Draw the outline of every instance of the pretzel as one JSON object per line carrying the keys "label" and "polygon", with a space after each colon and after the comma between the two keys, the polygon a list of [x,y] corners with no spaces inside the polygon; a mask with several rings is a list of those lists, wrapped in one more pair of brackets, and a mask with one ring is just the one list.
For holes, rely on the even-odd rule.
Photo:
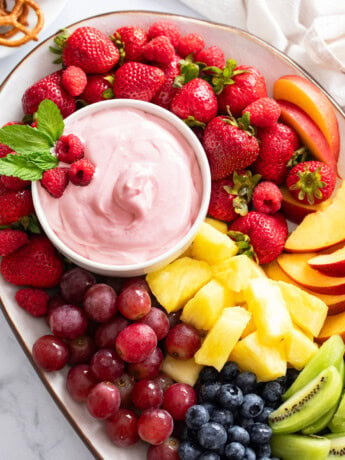
{"label": "pretzel", "polygon": [[[34,0],[17,0],[11,12],[6,11],[6,0],[0,0],[0,26],[9,26],[13,28],[8,31],[0,34],[0,45],[11,47],[17,47],[31,40],[38,40],[38,34],[43,27],[44,19],[42,11],[38,5]],[[32,30],[27,27],[26,20],[31,7],[37,16],[36,24]],[[10,38],[19,32],[24,33],[21,38],[14,40],[10,40]]]}

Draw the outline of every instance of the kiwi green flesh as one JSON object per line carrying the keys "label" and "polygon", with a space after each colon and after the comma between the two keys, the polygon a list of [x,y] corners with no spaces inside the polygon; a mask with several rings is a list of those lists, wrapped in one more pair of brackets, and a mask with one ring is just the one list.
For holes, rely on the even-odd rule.
{"label": "kiwi green flesh", "polygon": [[345,391],[342,396],[338,407],[335,413],[328,426],[331,432],[336,433],[345,432]]}
{"label": "kiwi green flesh", "polygon": [[330,448],[329,453],[327,459],[345,459],[345,434],[344,432],[342,433],[327,435],[325,437],[330,440]]}
{"label": "kiwi green flesh", "polygon": [[324,342],[316,354],[314,355],[301,372],[295,381],[285,393],[283,396],[284,401],[290,398],[295,393],[302,389],[322,371],[330,366],[334,366],[338,368],[341,364],[345,350],[345,346],[342,338],[338,335],[334,335]]}
{"label": "kiwi green flesh", "polygon": [[325,437],[297,435],[293,434],[280,434],[282,435],[273,434],[271,441],[272,455],[278,457],[284,460],[324,460],[326,459],[330,449],[331,441]]}
{"label": "kiwi green flesh", "polygon": [[293,433],[301,430],[312,424],[327,412],[328,412],[330,407],[334,407],[339,399],[342,389],[342,379],[338,371],[334,366],[331,366],[324,370],[314,379],[303,388],[286,401],[276,410],[270,414],[269,421],[271,428],[274,433]]}

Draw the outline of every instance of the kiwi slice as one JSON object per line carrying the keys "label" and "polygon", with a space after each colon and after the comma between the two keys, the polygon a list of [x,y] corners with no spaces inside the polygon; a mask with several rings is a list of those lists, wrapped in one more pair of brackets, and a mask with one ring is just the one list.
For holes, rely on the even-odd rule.
{"label": "kiwi slice", "polygon": [[270,414],[269,419],[270,425],[274,433],[293,433],[305,428],[317,420],[336,404],[340,396],[342,389],[342,379],[338,371],[333,365],[324,370],[314,379],[285,402],[276,410]]}
{"label": "kiwi slice", "polygon": [[324,460],[326,459],[330,449],[331,441],[325,437],[297,435],[293,434],[278,435],[274,434],[271,440],[272,455],[280,458],[283,460]]}
{"label": "kiwi slice", "polygon": [[328,426],[330,430],[334,433],[345,433],[345,391],[342,396],[338,407],[335,413]]}
{"label": "kiwi slice", "polygon": [[341,364],[345,350],[345,346],[342,338],[338,335],[334,335],[325,342],[323,344],[315,355],[310,360],[289,389],[285,393],[283,396],[284,401],[290,398],[295,393],[302,389],[322,371],[330,366],[334,366],[338,368]]}
{"label": "kiwi slice", "polygon": [[335,434],[327,435],[325,437],[330,440],[330,447],[327,459],[328,460],[345,459],[345,433],[340,434],[339,432],[339,434]]}

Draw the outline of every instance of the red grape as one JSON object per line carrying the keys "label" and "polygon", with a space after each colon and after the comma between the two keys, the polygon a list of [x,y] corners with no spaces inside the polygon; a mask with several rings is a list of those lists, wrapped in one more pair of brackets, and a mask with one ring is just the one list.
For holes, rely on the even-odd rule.
{"label": "red grape", "polygon": [[171,386],[165,391],[164,395],[163,408],[169,412],[175,420],[184,420],[186,413],[189,408],[197,403],[197,399],[196,394],[192,386],[187,384],[177,383]]}
{"label": "red grape", "polygon": [[172,328],[181,322],[180,318],[182,313],[182,310],[178,310],[180,311],[173,312],[168,315],[168,317],[170,328]]}
{"label": "red grape", "polygon": [[112,381],[119,377],[123,374],[124,370],[124,363],[122,359],[120,359],[116,352],[110,349],[104,348],[96,352],[92,357],[90,366],[92,371],[99,380],[108,381]]}
{"label": "red grape", "polygon": [[128,287],[122,290],[118,298],[117,307],[120,313],[125,317],[131,320],[138,320],[146,315],[150,312],[151,306],[151,299],[149,294],[146,289],[143,288],[135,284],[133,284]]}
{"label": "red grape", "polygon": [[122,290],[123,290],[134,285],[140,288],[141,288],[145,289],[150,295],[150,290],[148,285],[144,278],[138,277],[132,277],[134,278],[129,278],[125,279],[122,285]]}
{"label": "red grape", "polygon": [[66,339],[73,339],[77,337],[82,336],[86,331],[88,326],[88,322],[84,311],[80,308],[74,305],[64,305],[59,307],[58,307],[51,312],[49,320],[49,324],[50,328],[54,335]]}
{"label": "red grape", "polygon": [[132,376],[137,380],[146,379],[152,379],[156,377],[159,373],[161,368],[164,356],[160,348],[156,347],[154,351],[143,361],[139,363],[130,363],[127,367],[128,373]]}
{"label": "red grape", "polygon": [[89,363],[95,351],[95,344],[93,338],[89,336],[84,335],[76,338],[68,342],[68,347],[70,352],[69,363],[74,364]]}
{"label": "red grape", "polygon": [[161,444],[157,446],[150,446],[147,453],[147,460],[180,460],[178,452],[180,442],[175,438],[170,437]]}
{"label": "red grape", "polygon": [[119,409],[117,413],[112,417],[105,421],[105,425],[106,431],[108,436],[113,443],[118,447],[127,447],[136,443],[139,438],[137,432],[137,417],[134,412],[128,409]]}
{"label": "red grape", "polygon": [[174,384],[174,380],[165,374],[164,373],[160,373],[154,380],[155,381],[159,384],[163,391],[164,392],[172,385]]}
{"label": "red grape", "polygon": [[78,267],[75,267],[65,272],[62,277],[60,281],[60,285],[61,293],[63,297],[68,303],[75,304],[79,304],[83,302],[84,295],[88,288],[95,284],[96,280],[93,274],[89,272]]}
{"label": "red grape", "polygon": [[132,402],[138,409],[143,410],[151,408],[156,408],[160,407],[163,401],[163,392],[159,385],[151,380],[145,379],[141,380],[135,384],[132,393]]}
{"label": "red grape", "polygon": [[48,372],[62,369],[68,361],[69,353],[67,345],[60,339],[52,335],[45,335],[36,340],[33,346],[32,352],[33,358],[36,364],[41,368]]}
{"label": "red grape", "polygon": [[120,332],[130,324],[129,321],[121,316],[117,316],[109,322],[101,325],[97,328],[95,336],[95,341],[98,348],[105,348],[114,347],[116,338]]}
{"label": "red grape", "polygon": [[101,382],[94,386],[89,393],[86,403],[89,411],[92,416],[99,419],[106,419],[114,415],[119,409],[121,400],[120,396],[120,392],[114,384],[110,382]]}
{"label": "red grape", "polygon": [[130,406],[131,402],[131,394],[135,383],[133,378],[127,374],[125,372],[122,376],[114,380],[114,382],[113,382],[118,389],[120,393],[121,399],[121,407],[126,407]]}
{"label": "red grape", "polygon": [[87,290],[84,297],[83,306],[86,313],[89,318],[95,321],[103,323],[111,319],[115,314],[117,309],[116,304],[117,295],[113,288],[105,284],[100,283],[92,286]]}
{"label": "red grape", "polygon": [[164,442],[171,434],[173,430],[173,420],[170,414],[166,411],[162,409],[146,409],[141,415],[138,421],[138,432],[139,436],[142,440],[147,442],[153,445],[158,445]]}
{"label": "red grape", "polygon": [[48,302],[47,308],[46,321],[49,326],[49,320],[51,312],[58,307],[66,304],[66,302],[62,297],[60,294],[55,294]]}
{"label": "red grape", "polygon": [[144,361],[154,350],[157,345],[157,338],[155,333],[152,328],[144,324],[139,323],[131,324],[121,331],[117,337],[115,342],[116,350],[120,357],[126,362],[135,363]]}
{"label": "red grape", "polygon": [[141,323],[146,324],[152,328],[155,332],[157,336],[157,340],[159,341],[166,337],[169,331],[170,327],[168,318],[166,314],[161,310],[155,307],[152,307],[149,313],[140,320]]}
{"label": "red grape", "polygon": [[92,388],[98,383],[98,379],[96,377],[92,372],[90,366],[86,364],[80,364],[71,368],[67,375],[66,386],[69,393],[74,400],[78,402],[82,402],[86,401],[88,395]]}
{"label": "red grape", "polygon": [[167,352],[175,358],[180,359],[188,359],[192,358],[201,345],[200,337],[198,331],[193,327],[183,323],[180,323],[172,328],[169,332],[166,341],[166,346]]}

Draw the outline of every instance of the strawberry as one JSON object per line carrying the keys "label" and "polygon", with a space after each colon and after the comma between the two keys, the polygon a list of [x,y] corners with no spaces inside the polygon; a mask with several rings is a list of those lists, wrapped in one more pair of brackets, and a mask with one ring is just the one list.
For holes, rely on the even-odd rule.
{"label": "strawberry", "polygon": [[169,21],[157,21],[152,24],[149,29],[148,34],[149,40],[159,36],[165,36],[169,38],[175,49],[177,47],[181,36],[177,26]]}
{"label": "strawberry", "polygon": [[280,116],[281,110],[279,105],[274,99],[267,97],[263,97],[253,102],[243,109],[242,116],[245,112],[249,112],[250,118],[250,123],[255,126],[263,128],[273,126],[278,120]]}
{"label": "strawberry", "polygon": [[63,273],[63,263],[56,251],[46,236],[36,236],[31,238],[28,244],[23,246],[13,253],[2,258],[1,265],[1,272],[6,281],[15,285],[24,285],[41,288],[51,288],[57,286]]}
{"label": "strawberry", "polygon": [[150,102],[154,96],[162,86],[164,82],[164,72],[159,68],[136,62],[128,62],[123,65],[117,70],[115,75],[114,90],[115,96],[118,98],[125,98],[138,99]]}
{"label": "strawberry", "polygon": [[49,299],[49,295],[44,291],[40,289],[34,288],[22,288],[17,291],[15,297],[17,302],[19,306],[35,317],[39,317],[44,316],[47,312],[47,306]]}
{"label": "strawberry", "polygon": [[67,39],[64,45],[62,57],[63,57],[63,62],[66,67],[73,65],[79,67],[87,73],[95,74],[108,72],[116,65],[120,57],[119,51],[110,39],[98,29],[87,26],[77,28]]}
{"label": "strawberry", "polygon": [[286,182],[287,187],[294,198],[303,203],[311,205],[315,203],[319,203],[329,198],[332,194],[334,190],[336,182],[336,175],[333,169],[326,164],[319,161],[305,161],[294,166],[289,173]]}
{"label": "strawberry", "polygon": [[180,74],[180,63],[181,58],[175,55],[172,61],[167,66],[163,68],[165,77],[163,85],[161,87],[155,95],[152,100],[152,102],[165,108],[169,110],[170,104],[178,89],[174,85],[174,81],[176,77]]}
{"label": "strawberry", "polygon": [[214,66],[223,69],[225,65],[225,59],[223,51],[217,46],[211,46],[213,47],[206,48],[198,52],[195,56],[195,61],[204,63],[207,66]]}
{"label": "strawberry", "polygon": [[277,185],[272,182],[268,181],[263,181],[254,188],[252,203],[257,212],[261,212],[267,214],[273,214],[277,212],[281,208],[282,198],[282,194],[280,190]]}
{"label": "strawberry", "polygon": [[199,78],[195,78],[187,83],[182,88],[178,90],[171,103],[171,111],[191,125],[192,125],[196,122],[206,123],[216,116],[217,112],[217,99],[212,88],[209,83]]}
{"label": "strawberry", "polygon": [[84,90],[87,84],[87,76],[85,72],[81,68],[74,66],[70,66],[63,72],[62,79],[62,83],[64,88],[71,96],[76,97],[80,95]]}
{"label": "strawberry", "polygon": [[205,44],[204,40],[203,39],[199,34],[195,33],[191,33],[189,34],[184,36],[180,38],[177,48],[178,54],[184,58],[185,57],[191,54],[196,54],[204,48]]}
{"label": "strawberry", "polygon": [[45,99],[49,99],[55,103],[59,108],[63,117],[65,118],[76,110],[76,103],[74,98],[63,89],[62,84],[62,71],[57,71],[47,76],[35,83],[25,91],[22,99],[23,109],[25,114],[33,114],[36,112],[41,101]]}
{"label": "strawberry", "polygon": [[115,44],[118,48],[120,53],[121,58],[121,62],[128,62],[132,61],[141,62],[143,59],[143,49],[148,40],[147,33],[141,27],[135,26],[125,26],[117,29],[113,36],[113,40]]}
{"label": "strawberry", "polygon": [[69,177],[68,168],[57,167],[57,168],[52,169],[44,171],[43,176],[42,174],[41,184],[54,198],[58,198],[62,196],[69,182]]}
{"label": "strawberry", "polygon": [[87,84],[83,92],[80,96],[79,99],[89,104],[95,103],[103,100],[110,99],[114,98],[113,86],[114,82],[114,76],[109,74],[101,74],[99,75],[88,75]]}
{"label": "strawberry", "polygon": [[[270,215],[255,211],[251,211],[246,216],[237,218],[230,226],[229,236],[233,239],[240,242],[241,252],[249,254],[254,251],[259,263],[262,264],[268,263],[276,259],[283,250],[288,234],[287,224],[285,219],[282,214],[278,213]],[[244,247],[247,242],[247,248]],[[247,235],[249,238],[243,236]]]}
{"label": "strawberry", "polygon": [[0,231],[0,256],[4,256],[10,254],[28,242],[28,237],[26,233],[20,230],[5,229]]}
{"label": "strawberry", "polygon": [[0,225],[7,225],[18,221],[22,217],[26,216],[34,211],[32,199],[31,190],[25,190],[21,191],[9,191],[1,195],[0,196]]}
{"label": "strawberry", "polygon": [[20,191],[26,189],[31,183],[31,181],[29,181],[23,180],[17,177],[12,176],[8,176],[2,175],[0,179],[2,183],[6,188],[6,189],[14,191]]}
{"label": "strawberry", "polygon": [[243,109],[251,103],[262,97],[266,97],[267,95],[265,80],[261,73],[255,67],[242,65],[234,69],[235,74],[232,78],[233,83],[225,84],[223,91],[219,94],[218,99],[219,109],[221,113],[227,113],[227,108],[228,106],[233,116],[237,117],[241,115]]}
{"label": "strawberry", "polygon": [[210,166],[212,179],[220,179],[224,178],[233,172],[240,169],[245,168],[252,164],[256,159],[259,153],[259,145],[257,140],[250,132],[240,128],[241,123],[237,123],[230,117],[218,116],[209,122],[204,133],[204,146]]}
{"label": "strawberry", "polygon": [[277,123],[271,127],[259,130],[257,136],[260,142],[260,153],[254,165],[255,170],[266,180],[279,184],[283,183],[288,173],[287,165],[295,150],[298,148],[299,142],[297,135],[291,128],[281,123]]}
{"label": "strawberry", "polygon": [[162,36],[154,38],[145,45],[143,49],[143,55],[146,60],[167,65],[174,59],[175,54],[175,50],[168,37]]}
{"label": "strawberry", "polygon": [[73,134],[69,134],[67,135],[63,135],[57,140],[55,148],[56,154],[59,160],[59,161],[71,164],[72,163],[84,157],[84,146],[79,137]]}

